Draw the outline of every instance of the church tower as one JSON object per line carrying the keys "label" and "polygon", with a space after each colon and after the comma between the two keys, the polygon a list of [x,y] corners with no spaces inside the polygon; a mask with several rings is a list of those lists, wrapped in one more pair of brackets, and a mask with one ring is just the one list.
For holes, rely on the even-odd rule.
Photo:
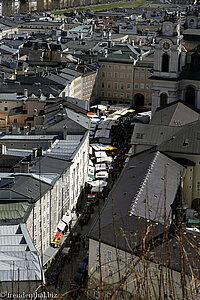
{"label": "church tower", "polygon": [[156,38],[154,48],[155,48],[154,55],[154,66],[152,78],[152,111],[154,112],[156,108],[162,106],[180,99],[179,83],[179,79],[182,68],[182,37],[180,34],[180,19],[175,16],[165,16],[161,26],[161,29],[158,36]]}

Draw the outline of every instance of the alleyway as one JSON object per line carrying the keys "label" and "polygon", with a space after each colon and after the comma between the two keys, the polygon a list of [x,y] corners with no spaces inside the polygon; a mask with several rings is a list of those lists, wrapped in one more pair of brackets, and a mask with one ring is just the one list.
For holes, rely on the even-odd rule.
{"label": "alleyway", "polygon": [[[130,146],[130,141],[133,128],[134,127],[125,122],[119,124],[112,129],[111,133],[112,141],[112,145],[117,147],[117,151],[110,170],[107,187],[102,191],[104,192],[98,194],[98,205],[94,206],[94,211],[90,215],[89,222],[85,225],[80,226],[79,219],[76,223],[71,234],[67,238],[62,247],[70,247],[70,255],[67,257],[61,254],[63,249],[60,250],[46,273],[48,291],[53,292],[61,297],[58,299],[83,299],[86,297],[87,277],[87,270],[81,269],[80,271],[80,264],[82,263],[81,267],[85,268],[88,263],[88,250],[89,246],[87,236],[88,233],[94,220],[98,215],[105,202],[105,200],[121,172],[125,162],[127,152],[128,153]],[[84,190],[82,205],[81,203],[80,213],[82,212],[86,203],[88,190]],[[81,272],[83,275],[80,282],[77,282],[76,274]]]}

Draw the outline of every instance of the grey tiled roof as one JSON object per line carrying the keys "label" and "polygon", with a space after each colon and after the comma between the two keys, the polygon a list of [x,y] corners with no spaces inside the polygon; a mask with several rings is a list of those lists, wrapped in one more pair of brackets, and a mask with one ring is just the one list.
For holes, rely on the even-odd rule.
{"label": "grey tiled roof", "polygon": [[181,126],[199,119],[200,110],[191,106],[185,102],[179,101],[175,101],[177,102],[170,103],[163,107],[159,107],[153,115],[150,124],[154,124],[165,125],[175,126],[176,125]]}
{"label": "grey tiled roof", "polygon": [[[180,175],[185,171],[183,167],[158,151],[156,152],[150,150],[150,151],[131,157],[120,177],[111,191],[107,201],[102,209],[100,218],[101,226],[101,241],[108,244],[115,246],[115,233],[117,233],[118,247],[126,251],[130,251],[130,250],[122,234],[128,232],[133,234],[130,240],[137,245],[141,242],[140,237],[134,235],[141,230],[141,235],[144,235],[148,225],[149,225],[148,220],[153,224],[153,228],[155,228],[155,235],[159,234],[159,232],[163,230],[164,216],[164,205],[166,202],[166,220],[168,223],[171,212],[171,204],[173,203],[178,187],[180,179]],[[89,237],[98,240],[99,236],[99,224],[96,219],[89,234]],[[167,186],[167,194],[165,200],[164,191],[164,187],[165,181]],[[115,231],[113,228],[113,218],[115,221]]]}
{"label": "grey tiled roof", "polygon": [[136,144],[143,145],[151,145],[153,146],[161,144],[162,142],[167,140],[180,130],[181,128],[177,126],[153,125],[155,124],[144,124],[136,123],[134,127],[134,129],[131,140],[131,144],[138,145]]}
{"label": "grey tiled roof", "polygon": [[194,154],[199,155],[200,151],[200,120],[197,121],[186,125],[185,125],[176,133],[175,133],[171,139],[163,143],[157,148],[161,151],[177,153],[181,153]]}

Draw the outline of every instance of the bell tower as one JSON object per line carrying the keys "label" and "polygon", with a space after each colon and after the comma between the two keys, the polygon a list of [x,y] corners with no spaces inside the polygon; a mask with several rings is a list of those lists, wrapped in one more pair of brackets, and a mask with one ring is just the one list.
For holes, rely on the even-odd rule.
{"label": "bell tower", "polygon": [[182,37],[180,34],[180,20],[177,16],[173,16],[165,16],[163,21],[161,25],[161,29],[158,36],[156,38],[154,46],[154,64],[152,80],[152,111],[154,112],[157,107],[176,101],[180,98],[178,84],[179,77],[182,70]]}

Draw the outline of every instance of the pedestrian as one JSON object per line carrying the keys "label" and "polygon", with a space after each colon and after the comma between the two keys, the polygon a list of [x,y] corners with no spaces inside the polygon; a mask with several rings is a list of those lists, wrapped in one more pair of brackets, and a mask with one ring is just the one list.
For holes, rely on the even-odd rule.
{"label": "pedestrian", "polygon": [[84,250],[85,248],[85,238],[83,238],[82,243]]}

